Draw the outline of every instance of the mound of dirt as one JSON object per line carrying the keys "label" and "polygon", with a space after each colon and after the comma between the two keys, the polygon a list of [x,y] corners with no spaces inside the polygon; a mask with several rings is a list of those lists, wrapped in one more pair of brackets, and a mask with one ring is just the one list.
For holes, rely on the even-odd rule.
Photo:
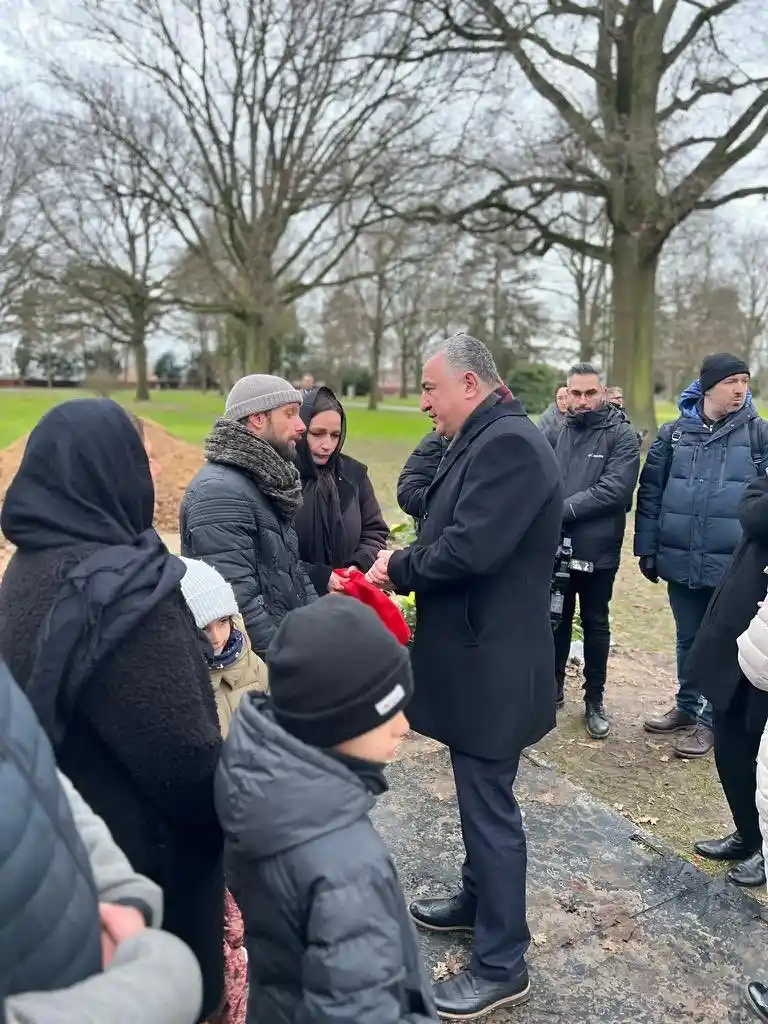
{"label": "mound of dirt", "polygon": [[[160,469],[160,475],[156,482],[156,504],[155,525],[159,532],[177,534],[179,505],[188,484],[202,464],[203,458],[201,449],[174,437],[152,421],[145,421],[145,430],[152,447],[153,457]],[[25,436],[0,453],[0,501],[5,493],[21,462],[26,442]],[[9,556],[7,543],[0,540],[0,572],[3,563]]]}

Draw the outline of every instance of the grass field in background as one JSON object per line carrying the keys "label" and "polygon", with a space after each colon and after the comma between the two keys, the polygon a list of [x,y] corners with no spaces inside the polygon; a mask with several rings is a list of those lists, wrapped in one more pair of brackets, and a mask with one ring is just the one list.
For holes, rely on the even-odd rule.
{"label": "grass field in background", "polygon": [[[212,424],[223,409],[223,396],[213,392],[205,394],[193,391],[154,391],[149,402],[137,403],[129,392],[116,392],[113,397],[137,414],[155,421],[174,435],[193,444],[202,444]],[[28,433],[46,411],[60,402],[80,397],[91,397],[89,392],[64,389],[21,389],[0,391],[0,448],[6,447],[18,438]],[[355,406],[347,409],[350,450],[358,441],[384,439],[405,444],[410,450],[429,430],[428,419],[415,408],[400,412],[383,410],[374,412]]]}

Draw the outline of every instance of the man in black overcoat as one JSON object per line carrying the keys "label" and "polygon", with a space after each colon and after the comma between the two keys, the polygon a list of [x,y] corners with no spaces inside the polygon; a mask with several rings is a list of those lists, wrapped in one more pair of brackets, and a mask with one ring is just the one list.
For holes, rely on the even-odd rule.
{"label": "man in black overcoat", "polygon": [[459,334],[439,344],[423,367],[421,408],[433,419],[437,433],[450,441],[420,504],[421,528],[417,542],[400,552],[382,552],[368,576],[380,586],[390,581],[399,593],[416,592],[417,622],[412,659],[417,689],[408,714],[414,729],[449,746],[466,853],[461,892],[449,898],[414,902],[410,912],[420,926],[439,931],[474,931],[474,954],[468,970],[437,985],[437,1011],[453,1019],[472,1019],[492,1007],[524,1003],[530,993],[525,958],[530,939],[525,911],[526,842],[519,808],[512,791],[522,749],[539,740],[555,726],[554,648],[549,612],[550,586],[562,520],[563,496],[558,467],[551,446],[501,381],[491,354],[481,341]]}

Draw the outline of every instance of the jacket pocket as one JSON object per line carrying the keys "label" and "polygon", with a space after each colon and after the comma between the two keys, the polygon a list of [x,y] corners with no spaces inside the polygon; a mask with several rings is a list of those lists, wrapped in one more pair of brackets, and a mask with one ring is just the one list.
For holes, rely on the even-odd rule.
{"label": "jacket pocket", "polygon": [[470,592],[468,588],[465,592],[464,607],[464,619],[469,641],[468,646],[478,646],[478,640],[472,622],[470,603]]}

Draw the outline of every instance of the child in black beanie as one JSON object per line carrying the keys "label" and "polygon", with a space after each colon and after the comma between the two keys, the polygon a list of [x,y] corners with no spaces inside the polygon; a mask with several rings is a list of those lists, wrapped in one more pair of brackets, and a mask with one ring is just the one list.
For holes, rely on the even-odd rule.
{"label": "child in black beanie", "polygon": [[226,742],[216,784],[217,806],[227,841],[227,881],[243,913],[249,962],[248,1024],[286,1024],[343,1021],[358,1024],[421,1024],[438,1019],[414,931],[390,855],[368,816],[377,796],[388,788],[382,772],[409,728],[403,711],[414,691],[408,654],[370,609],[351,598],[331,595],[286,615],[267,653],[271,698],[252,693],[243,699]]}

